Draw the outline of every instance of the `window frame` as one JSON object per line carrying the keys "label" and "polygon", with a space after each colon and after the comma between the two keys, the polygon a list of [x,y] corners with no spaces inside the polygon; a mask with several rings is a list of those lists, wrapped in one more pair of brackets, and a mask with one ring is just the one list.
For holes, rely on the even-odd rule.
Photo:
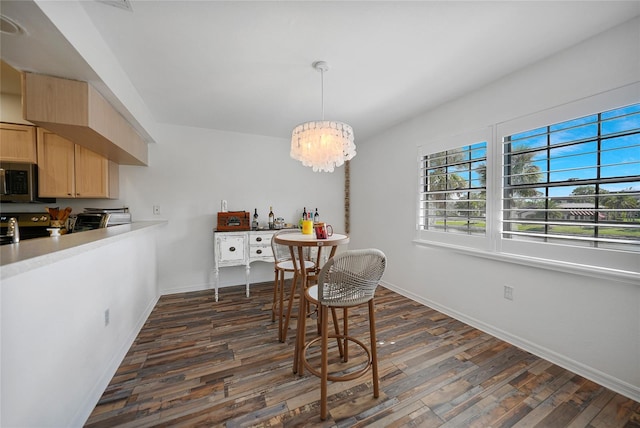
{"label": "window frame", "polygon": [[421,177],[422,164],[424,156],[444,151],[472,145],[486,141],[486,165],[494,156],[493,149],[493,128],[489,126],[484,128],[436,140],[428,144],[418,146],[417,163],[417,182],[416,218],[415,229],[417,234],[416,239],[419,241],[445,245],[459,246],[487,250],[491,248],[489,237],[495,219],[489,216],[489,206],[494,197],[493,192],[489,185],[493,180],[493,172],[487,167],[486,188],[486,202],[485,213],[486,227],[484,235],[467,234],[428,229],[421,229],[421,206],[420,193],[424,184]]}
{"label": "window frame", "polygon": [[[416,224],[415,244],[445,248],[465,254],[542,268],[624,281],[632,280],[637,282],[640,278],[640,252],[601,248],[582,247],[557,243],[510,240],[502,237],[503,229],[502,213],[503,205],[503,176],[502,165],[504,156],[503,138],[510,135],[622,107],[640,102],[640,81],[629,85],[520,117],[488,126],[482,130],[491,134],[487,140],[487,198],[486,213],[487,225],[486,236],[463,235],[433,231],[423,231],[419,229],[419,217],[420,163],[417,170],[418,178]],[[470,144],[469,136],[477,135],[479,131],[475,131],[448,138],[441,138],[430,144],[418,147],[418,164],[423,154],[441,151]]]}
{"label": "window frame", "polygon": [[[565,243],[570,246],[581,246],[605,248],[617,248],[623,251],[640,251],[640,240],[619,238],[607,234],[608,229],[619,227],[640,232],[640,222],[620,222],[615,213],[616,209],[607,208],[603,203],[616,194],[605,191],[609,185],[628,186],[640,186],[640,124],[630,132],[601,133],[609,120],[602,116],[609,112],[622,110],[631,106],[624,106],[618,109],[601,112],[572,120],[553,124],[505,137],[502,141],[504,154],[502,166],[503,176],[502,190],[503,198],[503,239]],[[621,147],[626,155],[637,154],[623,163],[611,164],[604,160],[608,154],[616,152],[615,143],[632,135],[633,146]],[[640,103],[636,103],[632,113],[615,117],[616,122],[632,115],[637,125],[640,120]],[[579,196],[569,192],[581,188],[592,188],[596,193]],[[607,177],[608,169],[622,166],[625,174]],[[570,133],[583,128],[590,134],[573,137]],[[640,189],[636,189],[633,197],[640,201]],[[638,208],[629,208],[636,213],[632,217],[637,218]],[[554,228],[570,227],[557,233]],[[562,163],[573,158],[569,167]],[[535,181],[528,180],[527,175],[534,175]],[[633,165],[632,169],[627,170],[624,165]],[[527,165],[532,167],[527,170],[520,170]],[[519,159],[526,159],[526,163],[521,163]],[[608,212],[613,213],[609,219]],[[573,138],[567,139],[564,134]]]}

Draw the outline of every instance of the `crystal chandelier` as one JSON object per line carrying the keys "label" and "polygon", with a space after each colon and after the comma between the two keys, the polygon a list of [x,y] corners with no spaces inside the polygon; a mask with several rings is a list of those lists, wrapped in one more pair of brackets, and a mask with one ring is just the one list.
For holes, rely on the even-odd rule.
{"label": "crystal chandelier", "polygon": [[353,158],[356,154],[353,130],[351,126],[342,122],[324,120],[324,72],[328,70],[328,64],[322,60],[313,63],[314,68],[321,73],[322,109],[322,120],[303,123],[295,127],[292,133],[290,156],[294,159],[301,161],[304,166],[312,167],[314,172],[322,171],[333,172],[335,167],[340,167],[344,162]]}

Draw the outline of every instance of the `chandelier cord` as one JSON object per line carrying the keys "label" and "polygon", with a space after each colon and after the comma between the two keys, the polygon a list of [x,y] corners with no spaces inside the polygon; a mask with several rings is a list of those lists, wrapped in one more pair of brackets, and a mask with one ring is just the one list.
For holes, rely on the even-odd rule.
{"label": "chandelier cord", "polygon": [[321,103],[322,119],[324,122],[324,72],[323,68],[320,68],[321,78]]}

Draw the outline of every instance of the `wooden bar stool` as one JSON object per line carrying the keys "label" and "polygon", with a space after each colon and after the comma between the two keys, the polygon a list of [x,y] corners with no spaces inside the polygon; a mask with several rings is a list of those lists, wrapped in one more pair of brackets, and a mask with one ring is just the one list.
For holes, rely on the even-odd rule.
{"label": "wooden bar stool", "polygon": [[[379,395],[379,385],[375,327],[374,293],[386,267],[386,256],[378,249],[366,249],[364,250],[350,250],[337,255],[329,260],[319,273],[317,285],[308,288],[305,294],[306,299],[319,306],[320,328],[320,337],[314,339],[305,345],[302,358],[304,366],[321,379],[321,419],[325,420],[327,416],[327,381],[348,381],[363,376],[371,367],[373,380],[373,394],[376,399]],[[349,358],[348,342],[352,342],[362,348],[367,355],[368,360],[360,370],[350,370],[341,375],[330,374],[328,364],[328,338],[336,338],[339,343],[338,347],[342,362],[347,363]],[[348,308],[368,304],[370,342],[369,346],[348,334]],[[307,359],[308,347],[321,340],[320,370],[312,366]],[[339,332],[335,312],[336,308],[343,308],[343,332]],[[328,326],[329,308],[332,311],[335,333],[329,335]]]}
{"label": "wooden bar stool", "polygon": [[[278,243],[272,238],[271,243],[274,260],[274,270],[275,274],[272,310],[272,322],[275,322],[276,315],[278,318],[278,338],[280,342],[285,342],[292,310],[293,302],[296,295],[296,285],[299,278],[298,271],[291,257],[289,247]],[[287,306],[286,313],[284,308],[285,300],[285,273],[293,273],[293,277],[287,301]],[[309,260],[305,260],[305,270],[315,270],[315,263]],[[274,239],[276,235],[298,232],[296,230],[283,230],[274,234]]]}

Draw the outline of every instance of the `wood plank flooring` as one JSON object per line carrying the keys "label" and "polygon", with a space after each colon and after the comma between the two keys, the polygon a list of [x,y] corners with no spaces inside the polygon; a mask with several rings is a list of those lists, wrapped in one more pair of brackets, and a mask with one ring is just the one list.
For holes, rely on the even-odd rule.
{"label": "wood plank flooring", "polygon": [[[272,282],[252,285],[252,297],[246,299],[243,286],[222,289],[220,302],[215,303],[212,290],[162,296],[87,422],[86,427],[138,427],[161,426],[184,427],[292,427],[303,426],[348,427],[640,427],[640,404],[458,321],[382,287],[378,288],[376,300],[376,320],[381,383],[380,398],[373,399],[370,374],[350,382],[329,383],[329,417],[324,422],[319,419],[319,379],[307,372],[301,377],[292,373],[294,330],[290,330],[286,344],[277,341],[277,323],[271,323]],[[366,306],[350,312],[351,332],[367,342]],[[315,333],[315,322],[308,322],[308,338]],[[353,346],[351,362],[358,362]]]}

